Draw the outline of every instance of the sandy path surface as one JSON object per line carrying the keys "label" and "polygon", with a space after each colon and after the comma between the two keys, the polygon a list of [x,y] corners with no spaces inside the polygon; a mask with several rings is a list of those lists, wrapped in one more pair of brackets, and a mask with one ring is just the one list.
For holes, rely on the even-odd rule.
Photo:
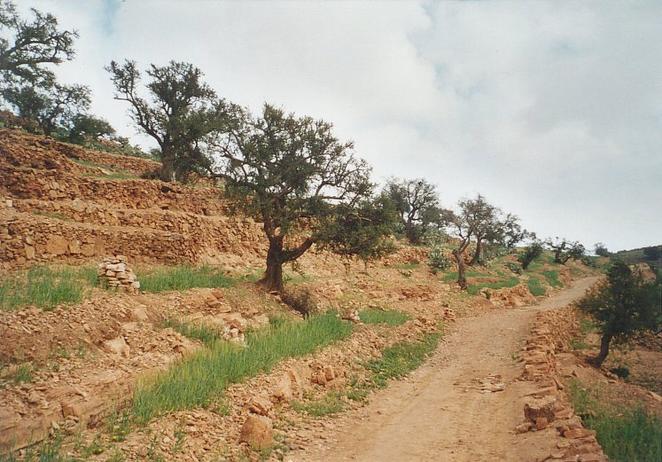
{"label": "sandy path surface", "polygon": [[[326,434],[326,439],[313,445],[307,451],[291,455],[287,460],[300,461],[532,461],[546,457],[553,449],[554,440],[548,436],[554,429],[520,435],[513,434],[514,427],[523,422],[523,396],[535,389],[533,383],[515,380],[521,373],[521,366],[516,360],[516,355],[529,332],[530,325],[537,311],[562,307],[581,296],[597,278],[576,281],[573,287],[558,293],[537,305],[515,309],[498,310],[482,316],[460,319],[430,360],[404,381],[394,382],[386,389],[376,393],[368,406],[348,413],[337,419],[335,429]],[[480,381],[506,384],[503,391],[488,392],[482,388]]]}

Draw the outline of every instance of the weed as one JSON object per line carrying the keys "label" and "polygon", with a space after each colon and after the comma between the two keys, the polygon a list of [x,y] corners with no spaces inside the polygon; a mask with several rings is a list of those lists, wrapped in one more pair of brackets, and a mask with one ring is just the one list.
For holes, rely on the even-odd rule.
{"label": "weed", "polygon": [[222,270],[208,266],[197,267],[182,265],[183,266],[165,267],[159,268],[141,275],[140,279],[141,285],[141,289],[146,292],[180,291],[195,288],[206,288],[229,287],[233,284],[233,280],[228,276]]}
{"label": "weed", "polygon": [[104,452],[104,448],[102,443],[98,435],[94,439],[89,445],[82,448],[81,453],[84,458],[88,458],[94,455],[98,455]]}
{"label": "weed", "polygon": [[409,315],[400,311],[384,309],[369,308],[360,311],[359,314],[361,321],[367,324],[385,324],[391,326],[398,326],[410,319]]}
{"label": "weed", "polygon": [[167,328],[172,328],[183,336],[201,341],[204,344],[209,346],[220,339],[218,331],[211,327],[200,323],[196,324],[188,323],[173,319],[168,319],[163,322],[162,327]]}
{"label": "weed", "polygon": [[555,270],[549,270],[545,271],[542,271],[542,273],[545,278],[550,286],[557,288],[558,287],[562,287],[563,283],[559,280],[559,271]]}
{"label": "weed", "polygon": [[570,347],[574,350],[581,350],[589,348],[589,345],[583,340],[579,338],[572,338],[570,341]]}
{"label": "weed", "polygon": [[16,383],[25,383],[33,381],[32,369],[32,365],[29,363],[25,363],[18,366],[13,376],[13,381]]}
{"label": "weed", "polygon": [[231,406],[229,402],[225,400],[222,400],[214,406],[212,410],[217,414],[221,416],[229,416],[231,413]]}
{"label": "weed", "polygon": [[262,372],[268,372],[280,359],[305,355],[349,335],[352,330],[351,324],[341,321],[333,311],[322,315],[314,316],[303,322],[287,322],[276,328],[270,326],[247,335],[245,348],[226,342],[217,342],[212,344],[209,349],[201,351],[181,360],[166,371],[139,383],[134,394],[133,413],[139,422],[146,422],[156,415],[166,412],[208,405],[214,397],[222,393],[229,385]]}
{"label": "weed", "polygon": [[121,411],[116,409],[112,414],[110,414],[106,420],[106,427],[112,442],[124,442],[131,430],[131,421],[129,412],[126,410]]}
{"label": "weed", "polygon": [[106,462],[123,462],[125,461],[125,457],[123,453],[117,448],[115,448]]}
{"label": "weed", "polygon": [[367,364],[367,368],[373,372],[372,382],[378,387],[383,388],[389,379],[400,378],[406,375],[411,371],[420,366],[423,362],[435,349],[441,336],[441,333],[430,333],[423,336],[422,340],[415,342],[401,342],[385,349],[380,359],[372,360]]}
{"label": "weed", "polygon": [[182,451],[186,436],[186,432],[180,427],[174,429],[174,438],[175,440],[172,448],[172,452],[177,453]]}
{"label": "weed", "polygon": [[292,408],[298,412],[307,414],[316,417],[321,417],[335,414],[341,412],[345,409],[346,405],[342,398],[343,398],[343,394],[337,391],[331,391],[322,397],[321,399],[303,403],[297,402],[292,402]]}
{"label": "weed", "polygon": [[598,327],[597,327],[596,323],[592,320],[587,318],[584,318],[580,320],[579,329],[580,327],[580,333],[584,336],[591,332],[596,331]]}
{"label": "weed", "polygon": [[546,291],[541,282],[539,279],[532,277],[528,279],[528,288],[530,293],[535,296],[541,296],[545,295]]}

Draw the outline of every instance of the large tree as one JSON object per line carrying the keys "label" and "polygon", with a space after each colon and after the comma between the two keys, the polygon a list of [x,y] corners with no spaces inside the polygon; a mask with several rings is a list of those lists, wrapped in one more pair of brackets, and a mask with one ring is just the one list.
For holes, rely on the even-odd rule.
{"label": "large tree", "polygon": [[365,162],[354,157],[352,142],[340,142],[333,134],[331,124],[321,120],[287,114],[281,109],[265,104],[262,115],[256,118],[245,112],[238,114],[226,132],[219,132],[213,144],[218,156],[215,172],[226,180],[227,195],[237,200],[237,206],[263,223],[263,229],[269,244],[264,275],[260,282],[269,291],[283,291],[282,268],[283,264],[297,259],[323,237],[325,227],[337,219],[338,214],[342,214],[370,196],[372,188],[369,178],[370,170]]}
{"label": "large tree", "polygon": [[662,322],[662,285],[659,279],[652,283],[646,283],[642,280],[641,275],[631,270],[624,262],[616,261],[609,270],[607,279],[583,298],[578,304],[581,309],[595,318],[599,324],[601,335],[600,352],[594,359],[595,366],[600,367],[608,355],[610,346],[614,342],[623,342],[637,332],[644,330],[656,330]]}
{"label": "large tree", "polygon": [[415,244],[420,243],[421,238],[431,225],[440,225],[440,211],[438,194],[435,187],[424,179],[390,179],[384,188],[383,196],[389,199],[394,205],[400,217],[401,224],[405,234],[410,243]]}
{"label": "large tree", "polygon": [[150,80],[145,85],[149,95],[148,99],[140,96],[139,89],[141,75],[135,62],[127,60],[122,65],[114,61],[107,67],[116,90],[115,99],[128,102],[130,106],[130,115],[141,130],[156,141],[160,149],[160,158],[162,165],[160,172],[161,179],[165,181],[185,180],[191,172],[199,172],[207,170],[211,164],[206,152],[206,139],[211,133],[220,130],[226,119],[227,106],[203,80],[203,74],[200,69],[188,63],[171,61],[167,66],[157,66],[152,64],[146,73]]}
{"label": "large tree", "polygon": [[54,76],[52,70],[48,69],[47,64],[58,64],[66,60],[71,60],[74,56],[73,41],[79,35],[74,31],[61,30],[58,26],[58,20],[51,14],[45,14],[35,9],[31,9],[32,19],[22,19],[16,10],[15,4],[11,1],[1,1],[0,6],[0,71],[4,82],[24,81],[33,84],[45,79],[53,80]]}

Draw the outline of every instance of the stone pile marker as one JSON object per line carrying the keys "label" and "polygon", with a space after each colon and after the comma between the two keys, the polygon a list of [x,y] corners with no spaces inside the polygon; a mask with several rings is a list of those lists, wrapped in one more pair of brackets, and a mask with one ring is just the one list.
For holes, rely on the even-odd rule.
{"label": "stone pile marker", "polygon": [[121,255],[110,257],[105,257],[103,261],[98,265],[97,276],[101,286],[116,290],[121,290],[130,293],[137,293],[140,288],[140,284],[131,268],[128,266],[126,257]]}

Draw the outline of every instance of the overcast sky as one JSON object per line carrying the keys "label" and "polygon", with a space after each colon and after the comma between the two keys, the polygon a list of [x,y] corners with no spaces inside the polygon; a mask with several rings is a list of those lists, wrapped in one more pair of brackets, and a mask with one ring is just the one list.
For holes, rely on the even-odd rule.
{"label": "overcast sky", "polygon": [[142,143],[128,117],[126,105],[112,100],[112,88],[104,68],[111,60],[134,59],[143,67],[149,63],[165,64],[170,59],[188,61],[200,67],[218,94],[257,111],[265,100],[297,113],[333,121],[340,138],[355,140],[357,153],[373,165],[375,180],[382,182],[390,176],[424,177],[438,186],[445,207],[480,192],[497,205],[520,216],[525,226],[542,237],[559,236],[581,241],[588,247],[601,240],[612,250],[662,243],[662,2],[656,0],[635,2],[618,1],[378,2],[295,2],[100,0],[20,0],[21,9],[30,6],[54,13],[65,27],[79,30],[76,61],[59,66],[62,80],[90,85],[94,94],[93,112],[109,120],[122,134]]}

